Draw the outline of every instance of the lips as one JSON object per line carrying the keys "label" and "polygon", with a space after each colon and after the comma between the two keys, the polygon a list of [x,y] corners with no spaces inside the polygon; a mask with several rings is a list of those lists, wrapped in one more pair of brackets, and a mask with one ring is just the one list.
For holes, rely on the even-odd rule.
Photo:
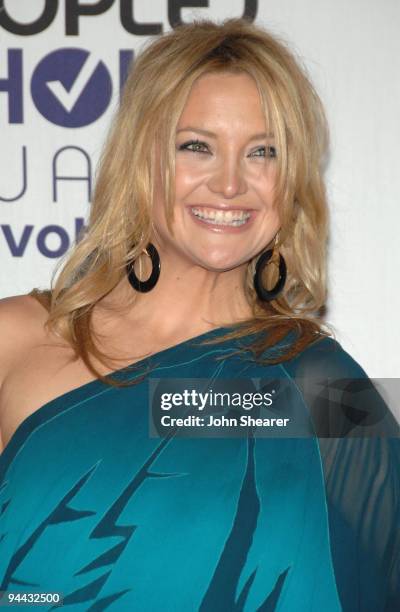
{"label": "lips", "polygon": [[208,223],[213,225],[229,227],[239,227],[246,224],[250,218],[251,214],[249,210],[245,209],[233,208],[228,209],[216,208],[205,206],[191,206],[190,209],[193,215],[198,219],[204,223]]}

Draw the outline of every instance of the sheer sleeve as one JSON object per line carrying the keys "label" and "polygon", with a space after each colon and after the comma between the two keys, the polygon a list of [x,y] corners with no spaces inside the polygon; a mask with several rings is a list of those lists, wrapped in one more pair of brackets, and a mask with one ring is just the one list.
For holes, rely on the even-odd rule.
{"label": "sheer sleeve", "polygon": [[338,590],[344,612],[395,612],[400,610],[400,448],[399,425],[377,388],[364,371],[337,342],[329,338],[324,338],[313,345],[285,367],[302,392],[310,411],[318,438],[324,474],[328,510],[332,557]]}

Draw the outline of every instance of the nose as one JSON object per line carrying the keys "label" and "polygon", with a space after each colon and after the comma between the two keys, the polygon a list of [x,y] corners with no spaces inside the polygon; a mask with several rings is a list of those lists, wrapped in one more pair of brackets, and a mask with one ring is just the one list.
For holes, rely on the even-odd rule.
{"label": "nose", "polygon": [[208,186],[211,191],[220,195],[227,199],[234,198],[235,196],[244,194],[247,190],[247,184],[244,170],[241,159],[232,154],[226,154],[217,161],[208,181]]}

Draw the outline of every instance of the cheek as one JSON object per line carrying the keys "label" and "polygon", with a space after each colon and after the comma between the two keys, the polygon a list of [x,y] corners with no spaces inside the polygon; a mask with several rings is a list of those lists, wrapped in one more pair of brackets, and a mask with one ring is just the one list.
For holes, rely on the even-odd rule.
{"label": "cheek", "polygon": [[[176,164],[175,171],[175,207],[177,203],[184,203],[187,198],[198,183],[196,179],[197,174],[190,165]],[[162,185],[161,176],[157,175],[155,182],[154,193],[154,197],[153,214],[154,224],[157,229],[164,238],[169,235],[166,216],[166,206],[164,190]],[[176,215],[173,211],[172,225],[176,222]]]}
{"label": "cheek", "polygon": [[175,186],[177,198],[182,197],[189,192],[199,184],[206,179],[206,173],[193,163],[180,161],[176,163],[175,174]]}
{"label": "cheek", "polygon": [[276,188],[277,182],[276,173],[275,169],[271,168],[265,174],[258,177],[253,184],[260,198],[265,204],[270,209],[276,208],[275,202],[276,198]]}

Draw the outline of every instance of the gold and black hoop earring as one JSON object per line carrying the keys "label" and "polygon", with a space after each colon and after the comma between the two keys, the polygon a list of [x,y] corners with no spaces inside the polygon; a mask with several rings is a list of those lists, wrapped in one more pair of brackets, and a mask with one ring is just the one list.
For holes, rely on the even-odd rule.
{"label": "gold and black hoop earring", "polygon": [[255,290],[259,299],[266,302],[270,301],[276,298],[282,290],[285,284],[287,275],[287,268],[286,263],[282,255],[279,252],[279,276],[275,286],[271,289],[266,289],[262,283],[262,277],[264,269],[269,263],[274,253],[275,247],[274,249],[270,249],[261,254],[257,261],[253,281]]}
{"label": "gold and black hoop earring", "polygon": [[159,279],[160,271],[160,259],[159,254],[156,248],[152,243],[149,242],[144,252],[150,257],[152,265],[152,271],[149,278],[146,280],[140,280],[137,276],[134,270],[134,261],[129,262],[126,267],[127,271],[128,279],[132,287],[137,291],[145,293],[153,289]]}

